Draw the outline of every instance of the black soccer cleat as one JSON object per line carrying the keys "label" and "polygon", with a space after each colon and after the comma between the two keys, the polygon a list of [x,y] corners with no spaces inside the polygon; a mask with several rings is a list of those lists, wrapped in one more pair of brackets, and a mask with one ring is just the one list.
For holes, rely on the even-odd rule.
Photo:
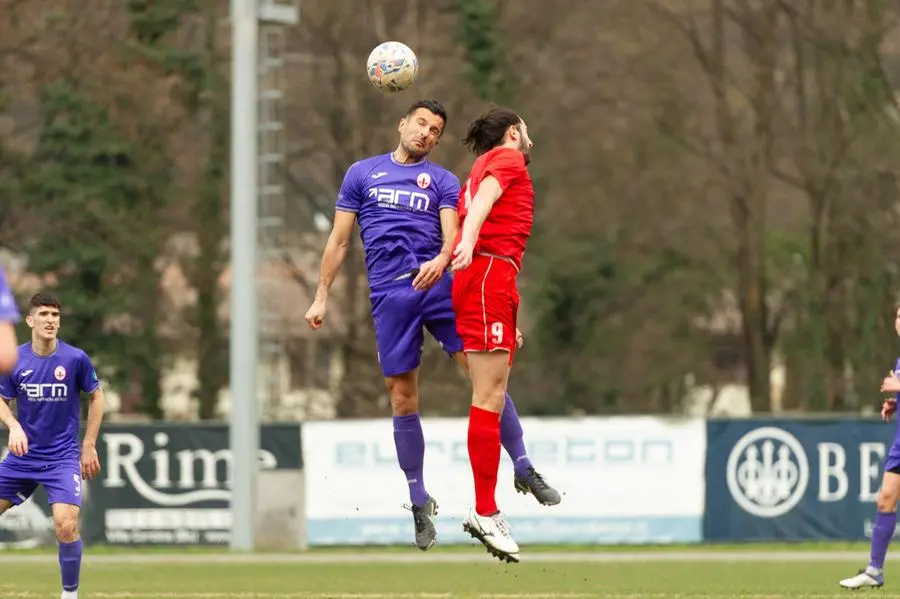
{"label": "black soccer cleat", "polygon": [[430,549],[436,542],[436,531],[432,518],[438,514],[438,506],[435,500],[429,496],[423,506],[409,505],[403,506],[412,512],[414,521],[415,533],[415,539],[417,547],[423,551]]}
{"label": "black soccer cleat", "polygon": [[546,482],[542,475],[536,471],[533,467],[529,467],[527,473],[523,476],[516,474],[514,477],[514,486],[517,492],[524,494],[531,493],[541,505],[550,506],[559,504],[561,500],[560,494]]}

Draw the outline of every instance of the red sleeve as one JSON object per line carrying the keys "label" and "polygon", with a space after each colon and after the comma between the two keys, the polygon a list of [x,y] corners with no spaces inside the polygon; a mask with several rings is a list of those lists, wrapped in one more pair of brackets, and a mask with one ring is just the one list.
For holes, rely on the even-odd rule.
{"label": "red sleeve", "polygon": [[486,163],[482,180],[488,176],[493,176],[498,182],[503,192],[505,192],[509,185],[526,172],[524,157],[520,151],[510,148],[497,149],[493,155],[489,157]]}

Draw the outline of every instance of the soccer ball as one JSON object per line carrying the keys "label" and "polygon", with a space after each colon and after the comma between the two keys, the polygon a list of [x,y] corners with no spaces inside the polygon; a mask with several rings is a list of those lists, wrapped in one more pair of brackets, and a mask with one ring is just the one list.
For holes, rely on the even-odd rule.
{"label": "soccer ball", "polygon": [[410,87],[417,80],[418,62],[415,53],[406,45],[400,42],[389,41],[380,44],[372,50],[367,60],[367,71],[368,77],[373,86],[382,91],[390,93],[402,91]]}

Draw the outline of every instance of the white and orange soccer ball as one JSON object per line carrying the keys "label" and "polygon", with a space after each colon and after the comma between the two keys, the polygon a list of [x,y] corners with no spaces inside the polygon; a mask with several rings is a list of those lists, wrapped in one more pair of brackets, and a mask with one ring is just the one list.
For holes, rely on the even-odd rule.
{"label": "white and orange soccer ball", "polygon": [[418,71],[418,61],[415,53],[405,44],[395,41],[388,41],[380,44],[373,49],[367,60],[367,75],[373,86],[382,91],[389,93],[393,93],[405,90],[412,86],[416,82]]}

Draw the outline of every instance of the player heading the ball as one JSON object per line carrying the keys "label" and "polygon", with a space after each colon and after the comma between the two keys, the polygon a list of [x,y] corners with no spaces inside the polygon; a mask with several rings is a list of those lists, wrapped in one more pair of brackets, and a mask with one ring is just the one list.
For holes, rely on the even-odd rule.
{"label": "player heading the ball", "polygon": [[527,166],[532,145],[524,120],[514,111],[507,108],[493,108],[471,123],[464,142],[478,157],[462,190],[458,210],[462,226],[453,252],[452,269],[454,273],[452,294],[457,326],[468,360],[473,393],[469,416],[468,451],[474,479],[475,503],[464,523],[464,529],[501,560],[518,562],[519,549],[496,503],[495,493],[500,457],[501,414],[504,408],[508,378],[516,345],[517,317],[519,298],[516,281],[533,223],[534,190]]}
{"label": "player heading the ball", "polygon": [[[451,299],[450,253],[458,228],[457,205],[459,194],[459,180],[449,171],[426,159],[440,140],[447,122],[447,112],[439,102],[423,99],[411,105],[398,123],[399,141],[394,151],[363,159],[348,167],[338,195],[333,227],[322,255],[317,294],[305,317],[313,331],[325,323],[330,289],[345,259],[354,226],[358,220],[365,256],[378,360],[390,398],[393,415],[393,433],[398,461],[408,487],[417,547],[426,551],[437,541],[433,518],[437,513],[437,501],[427,492],[424,477],[425,442],[419,411],[418,371],[422,356],[425,329],[465,371],[469,364],[459,337]],[[522,429],[512,398],[507,398],[501,419],[500,440],[514,464],[514,486],[521,493],[531,493],[543,505],[556,505],[561,497],[534,468],[525,449]]]}

